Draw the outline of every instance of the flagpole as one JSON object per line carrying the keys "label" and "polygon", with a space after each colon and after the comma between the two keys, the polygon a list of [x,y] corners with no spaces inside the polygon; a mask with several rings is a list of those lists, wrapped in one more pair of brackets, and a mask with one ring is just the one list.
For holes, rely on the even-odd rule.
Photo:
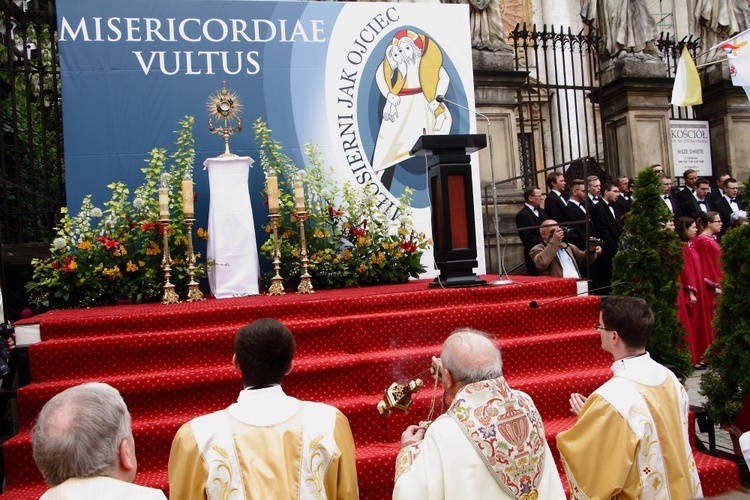
{"label": "flagpole", "polygon": [[[727,58],[723,58],[725,59],[722,59],[697,65],[696,64],[696,69],[700,69],[708,66],[721,63],[730,60]],[[698,56],[696,56],[696,60]]]}

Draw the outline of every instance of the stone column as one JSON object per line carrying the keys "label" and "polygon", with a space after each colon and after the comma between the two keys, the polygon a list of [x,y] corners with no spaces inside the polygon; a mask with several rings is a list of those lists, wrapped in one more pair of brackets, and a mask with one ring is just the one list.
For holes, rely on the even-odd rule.
{"label": "stone column", "polygon": [[696,118],[709,121],[713,174],[717,177],[726,173],[744,183],[750,174],[750,141],[746,138],[750,137],[750,103],[746,94],[742,88],[733,85],[729,76],[728,62],[710,66],[702,76],[703,96],[704,104],[694,107]]}
{"label": "stone column", "polygon": [[601,113],[604,123],[607,171],[611,175],[620,174],[632,177],[645,167],[654,164],[661,164],[667,172],[672,173],[672,156],[669,117],[669,104],[673,83],[672,79],[666,77],[666,65],[660,60],[633,57],[624,57],[614,61],[602,74],[602,96]]}
{"label": "stone column", "polygon": [[[525,81],[527,74],[521,71],[515,71],[512,52],[501,51],[493,52],[473,49],[475,99],[477,111],[489,117],[492,133],[494,157],[495,180],[499,181],[520,175],[520,161],[518,151],[517,126],[517,91]],[[480,173],[480,180],[483,187],[491,182],[490,148],[479,151]],[[487,133],[487,123],[481,117],[477,117],[477,133]]]}

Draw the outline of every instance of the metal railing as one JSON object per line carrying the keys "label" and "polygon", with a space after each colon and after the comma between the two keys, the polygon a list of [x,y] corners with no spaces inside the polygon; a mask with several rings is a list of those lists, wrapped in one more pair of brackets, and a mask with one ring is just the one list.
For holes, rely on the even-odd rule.
{"label": "metal railing", "polygon": [[61,100],[60,95],[60,77],[57,49],[55,3],[50,0],[3,0],[0,4],[2,11],[0,58],[1,129],[0,140],[0,234],[2,243],[28,243],[49,241],[61,207],[65,205]]}

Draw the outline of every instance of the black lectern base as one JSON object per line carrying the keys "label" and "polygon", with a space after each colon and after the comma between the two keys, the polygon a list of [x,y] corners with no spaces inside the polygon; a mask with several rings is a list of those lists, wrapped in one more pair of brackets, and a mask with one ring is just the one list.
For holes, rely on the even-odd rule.
{"label": "black lectern base", "polygon": [[442,288],[465,287],[486,286],[488,283],[477,276],[472,274],[473,275],[461,276],[450,276],[448,277],[438,276],[429,284],[429,288]]}

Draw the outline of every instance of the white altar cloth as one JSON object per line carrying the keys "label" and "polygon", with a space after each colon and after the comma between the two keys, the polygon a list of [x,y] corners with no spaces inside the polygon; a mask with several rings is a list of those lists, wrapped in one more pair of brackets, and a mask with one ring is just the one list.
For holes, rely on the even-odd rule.
{"label": "white altar cloth", "polygon": [[209,284],[212,294],[217,298],[224,298],[259,294],[259,265],[254,222],[248,187],[249,168],[254,161],[249,157],[234,157],[230,158],[208,158],[203,164],[208,171],[210,190],[207,251]]}

